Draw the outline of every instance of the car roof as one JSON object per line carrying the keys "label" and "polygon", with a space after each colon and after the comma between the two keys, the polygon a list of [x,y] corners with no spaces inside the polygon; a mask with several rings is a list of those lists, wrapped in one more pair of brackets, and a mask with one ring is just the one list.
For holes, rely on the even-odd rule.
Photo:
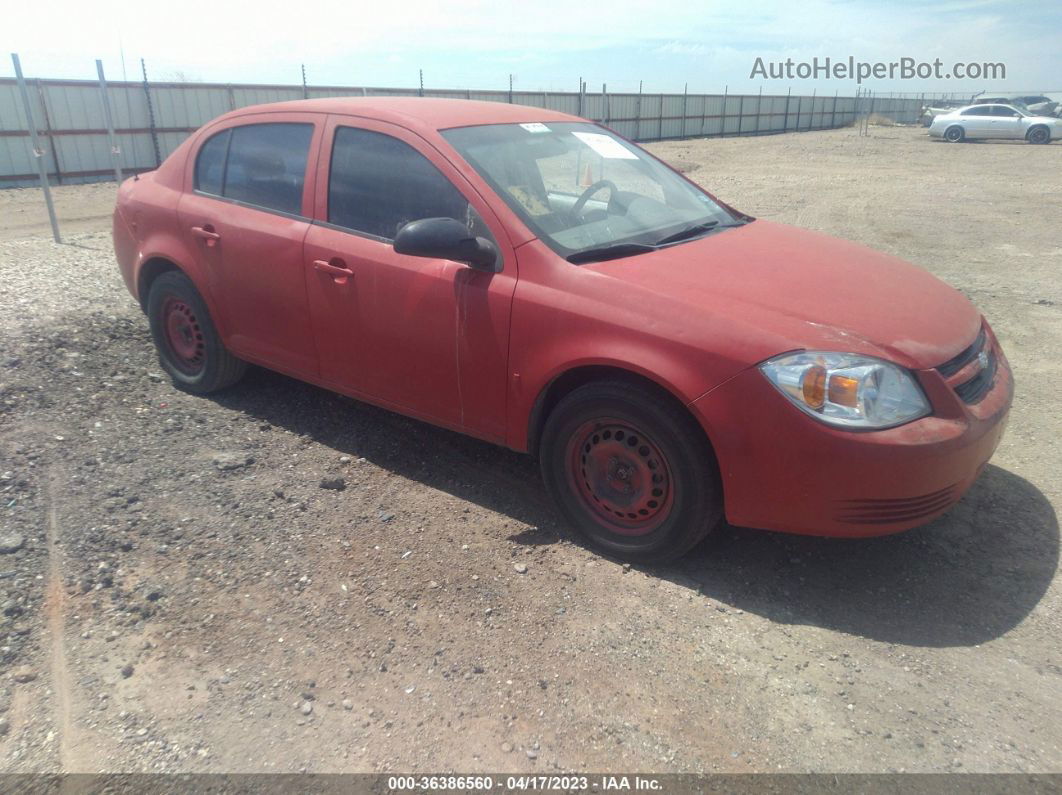
{"label": "car roof", "polygon": [[397,124],[404,127],[440,130],[449,128],[490,124],[574,121],[584,121],[578,117],[556,111],[529,106],[499,102],[441,98],[407,97],[333,97],[328,98],[300,100],[249,106],[231,112],[220,118],[229,119],[245,115],[275,112],[303,112],[354,115]]}
{"label": "car roof", "polygon": [[1007,107],[1014,110],[1022,110],[1010,102],[1003,102],[985,101],[987,102],[977,103],[953,109],[953,112],[958,113],[970,109],[982,109],[989,106],[1000,106]]}

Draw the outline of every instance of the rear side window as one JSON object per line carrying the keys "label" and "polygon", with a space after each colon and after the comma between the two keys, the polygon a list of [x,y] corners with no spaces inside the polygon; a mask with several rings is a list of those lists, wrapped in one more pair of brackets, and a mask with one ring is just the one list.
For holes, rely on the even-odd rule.
{"label": "rear side window", "polygon": [[303,189],[313,125],[296,123],[268,123],[243,126],[224,131],[207,140],[199,150],[195,173],[195,188],[199,191],[240,201],[263,208],[297,215],[301,214]]}
{"label": "rear side window", "polygon": [[232,130],[222,195],[249,204],[293,214],[300,214],[308,155],[313,129],[312,124],[282,123],[243,125]]}
{"label": "rear side window", "polygon": [[407,222],[430,217],[450,217],[467,224],[475,234],[490,237],[489,233],[476,212],[447,178],[426,158],[407,144],[390,136],[357,128],[339,127],[335,132],[330,171],[328,201],[328,222],[390,241]]}
{"label": "rear side window", "polygon": [[196,163],[195,180],[195,188],[200,191],[211,194],[221,196],[223,187],[225,160],[227,154],[230,131],[226,130],[210,138],[200,149]]}

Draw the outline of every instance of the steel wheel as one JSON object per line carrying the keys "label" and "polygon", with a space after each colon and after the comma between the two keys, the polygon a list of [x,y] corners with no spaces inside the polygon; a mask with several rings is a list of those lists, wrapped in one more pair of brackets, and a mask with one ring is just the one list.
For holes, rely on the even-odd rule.
{"label": "steel wheel", "polygon": [[168,297],[164,305],[163,310],[165,337],[174,365],[187,374],[194,375],[202,370],[205,359],[205,345],[203,332],[192,308],[185,302],[175,297]]}
{"label": "steel wheel", "polygon": [[963,140],[964,136],[964,130],[960,127],[954,126],[947,129],[944,134],[945,139],[950,142],[959,142]]}
{"label": "steel wheel", "polygon": [[208,393],[232,384],[239,380],[246,368],[246,363],[231,354],[225,347],[215,327],[206,304],[190,279],[181,272],[169,271],[158,275],[150,286],[145,307],[161,365],[179,387],[195,393]]}
{"label": "steel wheel", "polygon": [[662,524],[670,513],[674,500],[674,487],[668,462],[658,447],[644,432],[627,422],[609,418],[586,423],[571,437],[568,453],[568,475],[575,493],[580,496],[586,508],[610,531],[623,535],[636,536],[650,533]]}
{"label": "steel wheel", "polygon": [[567,394],[550,411],[544,423],[538,450],[543,479],[568,527],[608,555],[627,560],[653,563],[673,559],[688,551],[719,523],[722,516],[722,493],[715,459],[704,432],[681,403],[654,385],[618,380],[588,382]]}

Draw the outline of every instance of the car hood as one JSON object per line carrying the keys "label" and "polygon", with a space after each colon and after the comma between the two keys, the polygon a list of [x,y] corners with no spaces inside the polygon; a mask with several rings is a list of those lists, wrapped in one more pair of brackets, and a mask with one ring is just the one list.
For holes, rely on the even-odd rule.
{"label": "car hood", "polygon": [[852,352],[887,358],[909,368],[932,368],[955,356],[975,338],[982,320],[978,311],[962,294],[919,267],[892,256],[831,236],[759,219],[737,228],[722,230],[696,240],[637,256],[581,266],[635,288],[624,292],[643,299],[643,305],[651,308],[653,324],[672,323],[670,333],[688,337],[699,331],[705,345],[723,337],[739,345],[753,362],[790,350],[817,349]]}

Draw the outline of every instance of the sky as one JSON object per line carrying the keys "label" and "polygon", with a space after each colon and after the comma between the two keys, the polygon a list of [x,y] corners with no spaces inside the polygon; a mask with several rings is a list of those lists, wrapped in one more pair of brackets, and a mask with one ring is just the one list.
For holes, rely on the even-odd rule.
{"label": "sky", "polygon": [[765,62],[853,57],[858,61],[941,60],[947,72],[954,62],[1003,62],[1007,79],[869,79],[862,87],[879,92],[1062,91],[1062,3],[1055,1],[960,0],[893,2],[882,0],[793,0],[789,2],[677,0],[524,0],[404,0],[397,2],[298,0],[291,2],[228,0],[189,4],[146,0],[44,0],[9,4],[2,13],[0,77],[15,74],[7,53],[19,52],[24,74],[33,77],[95,79],[95,58],[102,59],[109,79],[140,79],[140,57],[145,59],[150,79],[299,84],[304,63],[310,85],[411,87],[417,85],[421,69],[426,88],[507,89],[510,74],[517,90],[576,91],[581,77],[591,91],[637,91],[640,81],[646,92],[736,92],[855,93],[855,79],[765,79],[750,75],[758,57]]}

